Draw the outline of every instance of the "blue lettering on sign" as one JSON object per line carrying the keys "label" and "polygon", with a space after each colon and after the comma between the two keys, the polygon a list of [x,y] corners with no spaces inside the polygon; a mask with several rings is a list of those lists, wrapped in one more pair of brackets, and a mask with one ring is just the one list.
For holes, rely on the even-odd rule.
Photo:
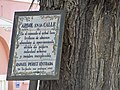
{"label": "blue lettering on sign", "polygon": [[33,23],[23,23],[22,26],[22,28],[33,28]]}
{"label": "blue lettering on sign", "polygon": [[16,83],[16,88],[20,88],[20,82],[16,81],[16,82],[15,85]]}

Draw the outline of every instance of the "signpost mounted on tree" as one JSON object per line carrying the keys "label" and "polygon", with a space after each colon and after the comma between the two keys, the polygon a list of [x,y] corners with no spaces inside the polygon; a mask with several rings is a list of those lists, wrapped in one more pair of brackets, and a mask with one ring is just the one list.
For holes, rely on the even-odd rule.
{"label": "signpost mounted on tree", "polygon": [[62,48],[62,41],[64,29],[64,25],[65,13],[63,10],[58,10],[54,11],[38,11],[20,12],[16,12],[15,14],[14,21],[12,38],[11,45],[9,61],[7,79],[10,80],[55,80],[59,79],[60,64]]}

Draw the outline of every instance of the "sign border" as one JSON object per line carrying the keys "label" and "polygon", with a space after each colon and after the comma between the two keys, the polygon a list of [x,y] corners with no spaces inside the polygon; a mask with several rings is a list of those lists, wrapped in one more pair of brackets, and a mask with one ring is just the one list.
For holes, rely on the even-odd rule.
{"label": "sign border", "polygon": [[[65,15],[65,10],[53,10],[49,11],[29,11],[15,12],[14,17],[13,29],[12,34],[11,44],[9,58],[8,68],[7,75],[7,80],[57,80],[59,79],[60,67],[61,58],[62,48],[62,44],[64,31]],[[61,15],[60,26],[59,36],[58,41],[57,53],[55,67],[55,71],[56,75],[52,76],[54,75],[27,75],[15,76],[11,76],[12,71],[13,59],[14,52],[15,48],[15,40],[17,32],[18,17],[21,16],[31,16],[46,15],[56,15],[54,14],[59,15],[57,14]]]}

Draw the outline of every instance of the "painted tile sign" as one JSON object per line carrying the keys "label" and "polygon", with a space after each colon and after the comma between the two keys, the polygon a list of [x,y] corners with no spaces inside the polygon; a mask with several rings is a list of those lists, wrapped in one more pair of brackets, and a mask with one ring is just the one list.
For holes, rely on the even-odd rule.
{"label": "painted tile sign", "polygon": [[56,11],[38,12],[32,11],[30,12],[16,12],[15,14],[13,30],[12,43],[11,47],[9,64],[8,75],[8,79],[27,79],[31,80],[31,79],[35,80],[37,79],[42,80],[58,79],[59,77],[60,62],[62,47],[62,39],[64,27],[64,20],[65,14],[64,16],[64,11]]}

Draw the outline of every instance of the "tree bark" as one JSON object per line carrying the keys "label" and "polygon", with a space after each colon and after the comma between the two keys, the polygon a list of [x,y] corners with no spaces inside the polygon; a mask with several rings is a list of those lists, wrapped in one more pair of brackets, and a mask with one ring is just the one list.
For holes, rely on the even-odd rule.
{"label": "tree bark", "polygon": [[67,11],[64,36],[63,44],[61,65],[60,72],[60,78],[61,79],[52,81],[52,80],[47,81],[43,81],[41,80],[39,84],[40,84],[39,90],[120,90],[120,0],[40,0],[40,10],[59,10],[63,9]]}

